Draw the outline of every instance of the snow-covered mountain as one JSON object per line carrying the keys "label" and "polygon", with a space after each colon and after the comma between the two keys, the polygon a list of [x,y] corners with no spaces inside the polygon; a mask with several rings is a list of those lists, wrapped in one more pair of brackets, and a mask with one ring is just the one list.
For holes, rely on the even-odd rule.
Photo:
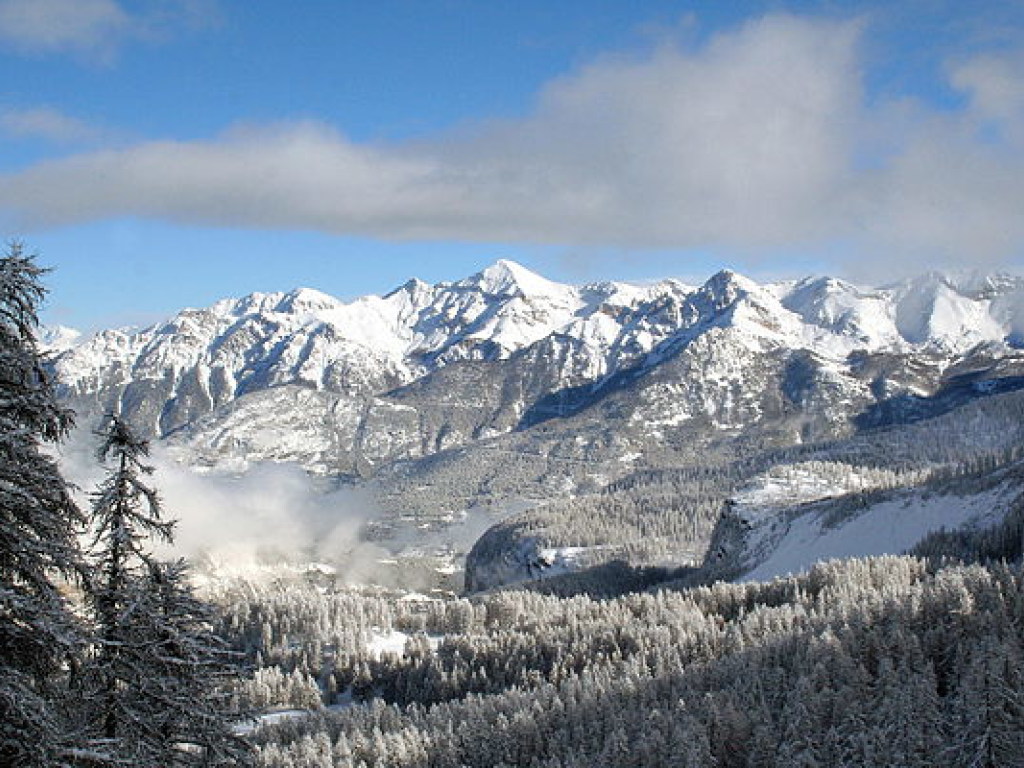
{"label": "snow-covered mountain", "polygon": [[[613,283],[579,288],[552,283],[509,261],[503,261],[462,281],[431,286],[414,279],[384,297],[368,296],[346,304],[315,290],[301,289],[285,294],[255,294],[199,310],[184,310],[166,322],[143,330],[107,330],[61,354],[56,364],[66,394],[87,412],[120,408],[145,432],[162,438],[184,428],[203,433],[198,421],[207,416],[209,424],[230,420],[244,399],[288,387],[290,394],[273,393],[275,423],[288,418],[279,407],[305,409],[315,403],[343,434],[367,433],[377,412],[404,411],[386,399],[388,393],[461,361],[503,361],[524,350],[546,344],[562,357],[549,387],[570,386],[600,378],[645,354],[674,328],[642,307],[662,299],[676,300],[689,290],[673,280],[645,288]],[[393,457],[391,447],[375,447],[372,436],[366,444],[350,442],[347,448],[375,460]],[[280,458],[248,438],[243,446],[249,459]],[[332,470],[312,453],[294,457],[322,471]],[[404,444],[394,447],[399,455],[429,451]],[[440,439],[437,448],[454,441]],[[256,431],[272,428],[261,422]]]}
{"label": "snow-covered mountain", "polygon": [[[934,274],[876,291],[828,278],[762,285],[725,270],[694,289],[671,279],[646,286],[612,283],[576,287],[551,282],[510,261],[502,261],[460,282],[429,285],[414,279],[384,297],[368,296],[347,304],[310,288],[222,301],[208,308],[184,310],[166,322],[143,330],[108,330],[77,344],[65,329],[59,336],[57,368],[67,395],[88,412],[118,407],[148,433],[162,438],[184,430],[205,460],[294,458],[322,472],[350,471],[354,461],[330,464],[344,455],[365,457],[365,471],[380,462],[423,455],[560,414],[622,384],[622,375],[635,379],[674,359],[686,359],[672,408],[644,415],[668,424],[707,415],[718,427],[742,426],[765,415],[764,388],[751,378],[769,357],[784,367],[780,394],[799,406],[827,394],[848,400],[854,411],[899,392],[931,395],[948,366],[983,344],[1006,350],[1018,344],[1024,324],[1024,280],[1002,276],[956,278]],[[444,424],[429,426],[429,413],[445,406],[416,397],[417,392],[464,394],[444,369],[460,363],[476,364],[472,377],[490,380],[448,411],[480,410],[458,425],[453,411]],[[274,426],[303,427],[305,446],[283,449],[275,438],[262,445],[259,436],[279,432]],[[873,365],[885,369],[866,381],[864,369]],[[394,427],[390,439],[383,439],[381,421]],[[914,355],[915,365],[892,362]],[[325,429],[334,436],[327,451]],[[441,374],[441,387],[428,382]]]}
{"label": "snow-covered mountain", "polygon": [[[864,288],[830,277],[760,284],[728,270],[695,287],[671,279],[644,285],[611,282],[576,287],[550,281],[508,260],[462,280],[431,285],[413,279],[385,296],[367,296],[348,303],[311,289],[225,300],[205,309],[188,309],[151,328],[104,331],[84,341],[63,330],[53,336],[52,349],[64,394],[85,422],[116,408],[143,431],[174,446],[186,463],[236,470],[260,461],[293,461],[320,475],[360,481],[372,478],[385,508],[396,514],[449,515],[510,498],[521,506],[611,489],[639,473],[694,466],[712,449],[747,456],[767,446],[807,445],[944,414],[974,400],[1020,389],[1024,375],[1024,279],[1004,275],[932,274],[880,288]],[[709,543],[714,521],[694,526],[684,550],[698,554]]]}

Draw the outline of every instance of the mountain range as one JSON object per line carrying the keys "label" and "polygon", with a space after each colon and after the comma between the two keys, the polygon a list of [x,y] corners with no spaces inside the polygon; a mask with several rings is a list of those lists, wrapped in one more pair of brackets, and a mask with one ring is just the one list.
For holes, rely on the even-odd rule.
{"label": "mountain range", "polygon": [[[86,422],[116,409],[146,435],[166,443],[186,463],[208,471],[241,472],[260,462],[293,462],[332,481],[371,488],[383,511],[369,533],[386,542],[405,526],[442,533],[456,524],[496,523],[470,554],[470,585],[483,588],[541,570],[571,569],[614,557],[648,563],[705,563],[736,495],[781,466],[847,463],[854,475],[894,460],[907,474],[870,487],[904,485],[931,472],[1011,449],[1019,424],[980,414],[989,400],[1011,411],[1024,381],[1024,279],[1004,274],[930,274],[875,289],[824,276],[762,284],[725,270],[696,287],[671,279],[643,284],[605,282],[577,287],[552,282],[509,260],[462,280],[431,285],[413,279],[384,296],[368,296],[346,303],[311,288],[224,300],[204,309],[187,309],[149,328],[105,330],[87,339],[65,329],[47,337],[63,396]],[[946,440],[948,450],[915,453],[902,441],[937,424],[963,438]]]}

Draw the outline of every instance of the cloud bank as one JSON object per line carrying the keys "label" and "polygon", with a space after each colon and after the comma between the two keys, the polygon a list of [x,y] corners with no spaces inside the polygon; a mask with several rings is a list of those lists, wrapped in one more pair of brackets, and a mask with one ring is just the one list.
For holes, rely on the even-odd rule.
{"label": "cloud bank", "polygon": [[899,257],[909,264],[964,260],[992,264],[1024,255],[1024,93],[1024,58],[1012,52],[988,53],[950,65],[949,84],[965,98],[962,107],[940,110],[914,101],[869,103],[864,94],[861,24],[772,14],[716,36],[696,48],[662,45],[644,57],[605,58],[547,85],[528,117],[471,126],[430,140],[387,145],[359,144],[318,122],[236,128],[207,141],[155,141],[44,162],[0,178],[0,205],[9,225],[26,230],[125,216],[213,226],[304,229],[394,239],[433,239],[656,248],[730,249],[747,255],[797,249]]}
{"label": "cloud bank", "polygon": [[132,22],[128,14],[113,0],[3,0],[0,4],[0,39],[17,50],[45,53],[69,50],[80,52],[100,51],[131,32]]}

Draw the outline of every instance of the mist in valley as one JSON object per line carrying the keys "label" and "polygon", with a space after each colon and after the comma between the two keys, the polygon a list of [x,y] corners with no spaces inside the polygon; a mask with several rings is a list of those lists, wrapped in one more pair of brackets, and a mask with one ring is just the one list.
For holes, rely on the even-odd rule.
{"label": "mist in valley", "polygon": [[[354,487],[338,488],[292,464],[260,463],[240,475],[200,471],[180,463],[169,448],[153,443],[149,463],[154,469],[147,482],[159,492],[165,518],[176,521],[174,543],[157,550],[164,557],[187,557],[200,571],[212,571],[221,576],[242,575],[249,577],[286,567],[305,568],[315,565],[337,572],[338,579],[346,583],[374,583],[388,576],[380,563],[390,556],[386,550],[360,538],[365,523],[380,513],[370,492]],[[86,509],[106,470],[96,456],[97,439],[90,429],[78,428],[60,451],[60,460],[66,477],[76,485],[79,504]]]}

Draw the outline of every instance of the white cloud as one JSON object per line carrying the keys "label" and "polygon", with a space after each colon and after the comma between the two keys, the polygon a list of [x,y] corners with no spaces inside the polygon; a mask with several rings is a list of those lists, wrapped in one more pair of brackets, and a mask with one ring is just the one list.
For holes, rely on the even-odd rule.
{"label": "white cloud", "polygon": [[239,477],[197,474],[157,450],[154,458],[157,469],[153,482],[162,495],[168,517],[176,520],[175,549],[182,555],[194,558],[202,552],[222,562],[254,563],[262,556],[279,556],[292,559],[301,556],[337,563],[346,560],[359,546],[359,530],[372,513],[373,505],[369,495],[357,490],[347,489],[325,492],[297,466],[264,464]]}
{"label": "white cloud", "polygon": [[1024,52],[1015,52],[1014,54],[980,55],[972,59],[960,62],[951,68],[950,81],[954,87],[968,94],[973,115],[980,120],[1001,121],[1020,132],[1024,118]]}
{"label": "white cloud", "polygon": [[[646,61],[605,61],[548,87],[535,118],[484,138],[485,156],[500,158],[490,194],[499,197],[506,180],[528,169],[523,199],[534,199],[534,189],[548,181],[564,199],[560,210],[551,211],[552,225],[578,231],[571,211],[581,200],[592,214],[586,228],[594,240],[661,245],[777,245],[820,232],[823,222],[806,211],[831,194],[843,177],[849,125],[859,93],[854,77],[856,26],[809,22],[782,15],[751,23],[736,33],[720,35],[702,50],[691,53],[664,47]],[[526,152],[508,162],[501,148],[518,146]]]}
{"label": "white cloud", "polygon": [[279,128],[232,132],[211,143],[154,142],[123,150],[103,151],[43,164],[13,177],[19,194],[0,192],[2,203],[21,209],[33,223],[57,224],[123,214],[216,224],[275,227],[299,226],[332,230],[364,229],[382,233],[393,221],[398,233],[415,226],[417,211],[426,210],[429,218],[439,213],[444,184],[432,181],[433,163],[357,146],[322,126],[303,124]]}
{"label": "white cloud", "polygon": [[12,109],[0,111],[0,132],[18,138],[37,138],[58,143],[68,143],[91,142],[97,140],[103,135],[103,131],[85,121],[48,107],[40,107],[28,109]]}
{"label": "white cloud", "polygon": [[[153,142],[47,162],[0,178],[0,205],[20,227],[47,226],[126,215],[213,225],[308,229],[400,239],[425,238],[643,247],[722,248],[751,252],[835,247],[929,261],[967,256],[991,260],[1021,255],[1024,244],[1024,155],[1013,131],[1020,127],[1017,84],[1001,60],[965,61],[951,71],[952,84],[970,93],[970,106],[959,112],[931,111],[919,104],[865,106],[858,24],[773,15],[720,35],[694,50],[664,45],[643,58],[607,58],[547,85],[529,117],[474,126],[432,140],[398,145],[355,144],[326,126],[311,123],[234,130],[208,142]],[[981,115],[1002,121],[1001,139],[995,142],[980,126]]]}
{"label": "white cloud", "polygon": [[96,51],[117,41],[130,32],[132,25],[131,17],[113,0],[1,0],[0,5],[0,39],[18,49],[35,52],[76,51]]}
{"label": "white cloud", "polygon": [[157,38],[174,28],[203,26],[216,20],[218,15],[214,0],[165,0],[148,3],[144,11],[130,13],[116,0],[0,0],[0,41],[14,50],[36,54],[73,53],[108,62],[121,44],[130,39]]}

